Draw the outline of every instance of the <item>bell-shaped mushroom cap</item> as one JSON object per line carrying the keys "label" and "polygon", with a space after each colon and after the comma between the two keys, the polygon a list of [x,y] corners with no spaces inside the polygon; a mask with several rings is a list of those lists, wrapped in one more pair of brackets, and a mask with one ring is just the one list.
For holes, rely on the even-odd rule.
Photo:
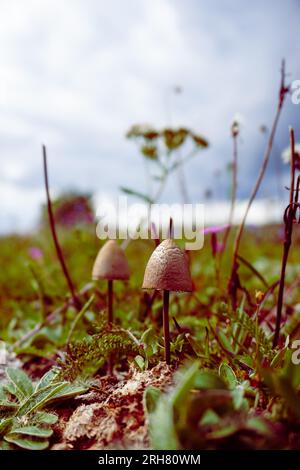
{"label": "bell-shaped mushroom cap", "polygon": [[154,250],[147,264],[145,271],[143,285],[143,289],[152,289],[173,291],[182,292],[188,292],[192,291],[192,281],[190,273],[186,254],[177,246],[173,239],[166,239]]}
{"label": "bell-shaped mushroom cap", "polygon": [[129,279],[130,272],[127,259],[123,250],[115,240],[108,240],[100,250],[95,260],[92,272],[92,278],[95,280],[101,279],[114,280],[125,280]]}

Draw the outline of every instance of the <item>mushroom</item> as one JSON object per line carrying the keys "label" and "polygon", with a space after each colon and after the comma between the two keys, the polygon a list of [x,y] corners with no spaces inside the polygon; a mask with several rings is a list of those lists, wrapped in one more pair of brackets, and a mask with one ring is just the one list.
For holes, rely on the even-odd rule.
{"label": "mushroom", "polygon": [[111,326],[113,322],[113,280],[128,280],[130,273],[127,259],[123,250],[115,240],[108,240],[99,251],[93,266],[92,275],[92,279],[95,280],[106,279],[108,282],[108,325]]}
{"label": "mushroom", "polygon": [[[127,259],[123,250],[115,240],[108,240],[99,251],[93,266],[92,273],[92,279],[95,280],[106,279],[108,282],[107,298],[108,308],[108,327],[111,328],[113,323],[113,280],[128,280],[130,273]],[[113,358],[110,354],[108,361],[108,367],[109,375],[112,375],[113,371]]]}
{"label": "mushroom", "polygon": [[192,281],[190,273],[186,254],[176,244],[173,239],[168,238],[159,244],[152,254],[147,264],[144,275],[143,289],[150,289],[163,290],[163,322],[165,353],[165,362],[170,365],[170,344],[169,321],[169,291],[184,292],[192,292]]}

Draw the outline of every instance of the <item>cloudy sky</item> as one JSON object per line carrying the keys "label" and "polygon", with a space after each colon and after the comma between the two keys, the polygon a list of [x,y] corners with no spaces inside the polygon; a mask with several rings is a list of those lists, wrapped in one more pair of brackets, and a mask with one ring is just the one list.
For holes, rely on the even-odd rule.
{"label": "cloudy sky", "polygon": [[[239,197],[244,198],[249,194],[264,148],[266,137],[258,130],[261,124],[270,125],[276,104],[281,58],[286,57],[288,80],[300,79],[299,44],[300,2],[296,0],[237,1],[233,0],[109,0],[0,0],[0,212],[0,231],[29,228],[37,216],[39,207],[44,198],[41,159],[41,142],[47,144],[51,185],[54,193],[73,188],[95,192],[99,197],[108,198],[117,195],[119,186],[124,185],[143,190],[145,185],[143,164],[135,146],[123,137],[131,124],[144,122],[159,126],[184,124],[205,135],[212,145],[187,166],[186,174],[191,200],[202,202],[205,190],[213,187],[216,197],[224,198],[228,192],[228,176],[224,169],[231,156],[230,125],[235,114],[242,116],[243,129],[239,144],[240,171],[239,178]],[[294,125],[300,141],[300,105],[293,105],[288,97],[281,121],[272,162],[260,197],[276,196],[285,183],[285,169],[280,160],[281,150],[288,144],[288,125]],[[177,185],[173,183],[166,188],[165,199],[179,201]],[[174,85],[180,85],[184,91],[178,96],[173,93]],[[217,179],[217,171],[224,171]]]}

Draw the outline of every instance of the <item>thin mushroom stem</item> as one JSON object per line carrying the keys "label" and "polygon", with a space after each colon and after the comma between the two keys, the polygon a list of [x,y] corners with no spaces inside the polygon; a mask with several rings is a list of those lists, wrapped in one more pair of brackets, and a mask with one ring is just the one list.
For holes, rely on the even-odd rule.
{"label": "thin mushroom stem", "polygon": [[165,361],[167,365],[170,365],[170,342],[169,321],[169,291],[164,289],[163,294],[163,328],[164,334],[165,356]]}
{"label": "thin mushroom stem", "polygon": [[[107,293],[108,297],[108,328],[112,329],[113,321],[113,282],[112,280],[108,280],[108,289]],[[113,374],[113,354],[110,354],[108,358],[108,375],[112,376]]]}
{"label": "thin mushroom stem", "polygon": [[108,293],[107,291],[108,297],[108,326],[111,327],[112,327],[113,321],[113,282],[112,280],[108,280]]}

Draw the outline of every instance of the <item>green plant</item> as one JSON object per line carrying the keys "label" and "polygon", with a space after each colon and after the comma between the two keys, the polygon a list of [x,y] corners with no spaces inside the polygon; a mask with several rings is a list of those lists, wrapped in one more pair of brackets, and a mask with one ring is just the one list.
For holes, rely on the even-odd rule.
{"label": "green plant", "polygon": [[263,327],[258,322],[256,316],[250,316],[244,309],[244,303],[242,302],[241,306],[234,311],[226,304],[221,304],[221,311],[225,318],[226,326],[219,327],[217,323],[214,327],[210,321],[209,325],[211,331],[223,353],[234,363],[240,366],[244,365],[248,371],[255,370],[257,365],[264,359],[271,362],[276,355],[272,347],[271,335],[268,336]]}
{"label": "green plant", "polygon": [[213,371],[199,370],[199,362],[196,362],[178,371],[175,386],[169,393],[163,393],[153,387],[146,389],[144,398],[144,402],[149,421],[149,429],[152,448],[173,450],[182,449],[210,449],[231,448],[237,446],[241,448],[267,448],[271,443],[271,436],[272,424],[263,417],[258,417],[253,414],[249,413],[249,405],[246,395],[249,390],[249,383],[238,383],[234,377],[233,372],[225,366],[221,366],[220,377]]}
{"label": "green plant", "polygon": [[130,357],[135,357],[140,351],[140,345],[130,332],[114,326],[110,328],[103,322],[97,329],[97,333],[88,336],[82,340],[69,344],[68,350],[63,360],[58,360],[59,370],[59,377],[68,380],[73,381],[78,378],[84,378],[91,377],[106,361],[113,354],[115,358]]}
{"label": "green plant", "polygon": [[52,427],[56,422],[58,418],[55,414],[45,411],[50,405],[79,395],[87,391],[88,387],[82,384],[70,383],[66,381],[58,380],[58,371],[53,369],[48,372],[40,379],[38,383],[33,383],[27,375],[22,370],[18,369],[6,368],[7,381],[0,384],[0,449],[11,449],[18,448],[34,450],[39,450],[46,449],[49,445],[49,439],[53,433]]}
{"label": "green plant", "polygon": [[153,327],[149,327],[141,336],[140,342],[142,349],[139,355],[134,358],[134,363],[142,370],[148,369],[149,363],[156,359],[161,348],[159,337],[157,336],[155,331]]}
{"label": "green plant", "polygon": [[[141,154],[145,158],[145,162],[149,184],[149,191],[145,194],[130,188],[124,187],[120,188],[126,194],[135,196],[149,204],[157,202],[164,190],[167,181],[171,174],[184,165],[200,151],[208,147],[209,143],[204,137],[194,132],[187,128],[165,128],[158,130],[149,126],[137,125],[133,125],[127,133],[127,138],[135,141]],[[185,147],[186,154],[183,158],[181,151]],[[185,198],[186,190],[182,192]],[[152,191],[152,185],[156,186]]]}
{"label": "green plant", "polygon": [[272,396],[277,399],[281,399],[281,416],[277,416],[277,419],[282,418],[299,423],[300,415],[300,398],[299,394],[300,382],[300,370],[299,366],[292,363],[292,351],[286,347],[282,350],[283,364],[278,367],[278,365],[273,364],[269,367],[261,368],[260,373]]}

